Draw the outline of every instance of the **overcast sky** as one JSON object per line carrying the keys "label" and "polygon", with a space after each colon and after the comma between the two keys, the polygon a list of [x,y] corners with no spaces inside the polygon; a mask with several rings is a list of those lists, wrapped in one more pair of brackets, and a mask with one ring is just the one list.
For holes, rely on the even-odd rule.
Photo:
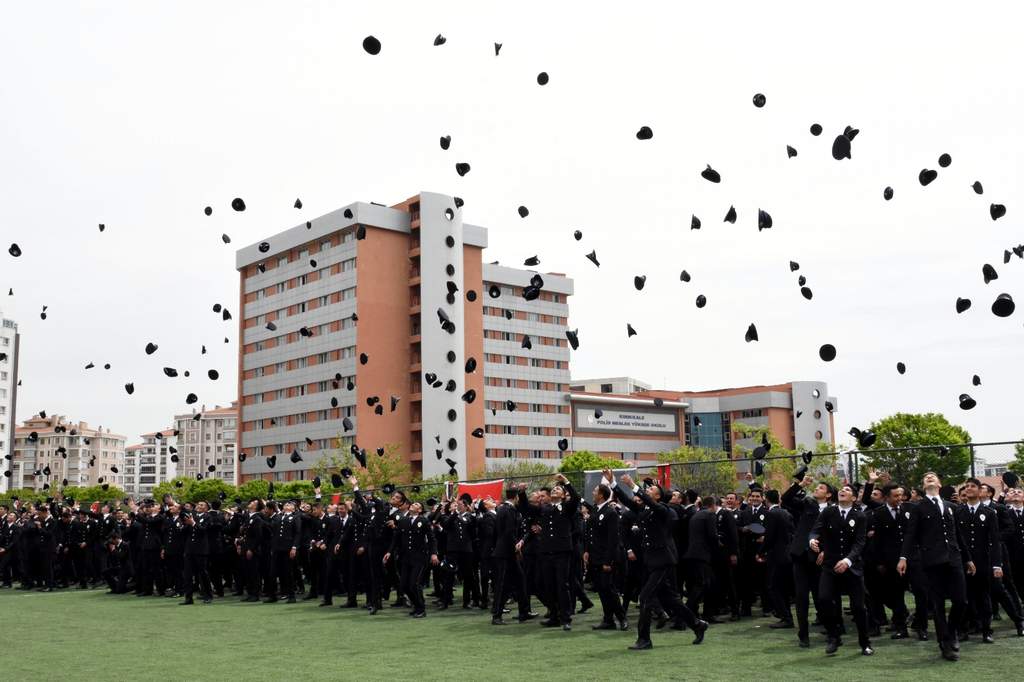
{"label": "overcast sky", "polygon": [[[1023,241],[1020,9],[1013,3],[575,3],[279,3],[227,2],[21,4],[9,7],[0,29],[0,242],[0,310],[20,323],[22,347],[18,420],[44,409],[111,428],[130,437],[168,425],[191,390],[209,407],[236,398],[237,319],[224,323],[210,308],[219,301],[238,315],[235,249],[356,200],[393,204],[425,189],[462,196],[466,221],[491,229],[486,259],[514,266],[537,254],[543,271],[565,272],[576,280],[569,325],[580,329],[572,377],[628,375],[671,389],[705,389],[796,380],[825,380],[840,403],[835,422],[840,433],[896,411],[942,412],[983,441],[1024,436],[1020,398],[1024,309],[1006,320],[992,316],[990,304],[1003,291],[1024,302],[1024,260],[1002,265],[1003,250]],[[860,130],[850,160],[832,160],[831,140],[849,124]],[[838,359],[824,364],[817,349],[826,342],[838,347]],[[939,169],[939,178],[926,188],[916,180],[922,168]],[[774,228],[757,232],[757,208],[771,212]],[[360,47],[370,33],[384,44],[375,58]],[[1008,215],[995,223],[988,215],[990,202],[1006,204]],[[162,366],[192,370],[192,379],[163,377]],[[707,163],[723,175],[717,186],[699,177]],[[815,298],[805,301],[795,280],[805,274]],[[957,408],[962,391],[979,402],[970,413]],[[1000,279],[984,285],[982,264],[993,263]],[[958,295],[975,301],[963,316],[953,310]],[[761,341],[744,343],[744,331],[753,321]],[[655,131],[649,142],[634,137],[643,124]],[[243,214],[229,209],[235,195],[249,205]],[[737,208],[737,224],[722,223],[730,204]],[[453,170],[457,160],[473,165],[465,178]],[[11,241],[25,251],[17,260],[5,253]],[[583,257],[594,248],[602,264],[599,270]],[[648,277],[642,293],[631,285],[637,273]],[[452,135],[451,150],[441,151],[438,137]],[[760,91],[768,100],[760,110],[750,100]],[[702,230],[690,231],[691,213],[701,217]],[[953,156],[950,168],[937,167],[941,153]],[[820,138],[807,131],[815,121],[825,128]],[[160,346],[152,357],[142,351],[149,340]],[[627,321],[639,332],[627,341]]]}

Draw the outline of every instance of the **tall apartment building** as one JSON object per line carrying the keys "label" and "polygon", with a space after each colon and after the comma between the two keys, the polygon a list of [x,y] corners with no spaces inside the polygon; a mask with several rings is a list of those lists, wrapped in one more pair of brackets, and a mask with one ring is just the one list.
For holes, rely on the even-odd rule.
{"label": "tall apartment building", "polygon": [[0,469],[4,472],[0,477],[0,492],[8,490],[11,486],[13,475],[13,446],[15,437],[18,378],[18,363],[20,339],[17,325],[13,320],[6,318],[0,311]]}
{"label": "tall apartment building", "polygon": [[[16,427],[12,465],[11,488],[33,488],[40,491],[47,482],[53,490],[62,487],[65,479],[68,486],[94,486],[103,482],[119,486],[123,483],[125,456],[125,437],[102,427],[92,428],[84,421],[70,422],[62,415],[35,416]],[[112,471],[117,467],[118,473]],[[42,472],[38,477],[36,471]]]}
{"label": "tall apartment building", "polygon": [[651,389],[651,385],[631,377],[607,377],[583,380],[573,380],[569,390],[582,393],[598,393],[627,395]]}
{"label": "tall apartment building", "polygon": [[143,443],[129,446],[125,449],[125,461],[123,469],[123,487],[126,493],[137,498],[149,497],[156,485],[174,479],[178,474],[178,464],[172,461],[172,456],[180,449],[177,445],[178,441],[174,429],[165,429],[160,431],[142,435]]}
{"label": "tall apartment building", "polygon": [[[642,388],[628,394],[582,391],[575,387],[599,385],[608,380],[577,380],[572,382],[573,429],[572,448],[592,450],[600,454],[629,460],[654,461],[659,453],[685,444],[717,450],[732,454],[738,445],[751,451],[759,442],[737,426],[768,427],[784,448],[816,449],[821,443],[835,447],[833,412],[839,409],[838,400],[829,394],[825,382],[799,381],[767,386],[754,386],[703,391],[682,391]],[[601,419],[595,419],[594,411],[599,408],[605,413]],[[625,383],[644,384],[623,377]]]}
{"label": "tall apartment building", "polygon": [[[201,473],[204,478],[212,476],[233,485],[237,484],[237,437],[238,401],[227,407],[216,406],[208,411],[205,405],[189,414],[175,415],[174,422],[178,435],[179,451],[178,475],[194,478]],[[214,466],[214,472],[209,471],[210,466]]]}
{"label": "tall apartment building", "polygon": [[[558,436],[568,429],[568,409],[553,396],[568,383],[567,298],[572,292],[571,279],[545,273],[538,297],[528,302],[522,295],[534,273],[482,264],[482,251],[487,245],[487,229],[463,222],[462,210],[453,197],[425,192],[394,206],[354,203],[237,251],[240,288],[239,422],[238,449],[248,457],[239,467],[241,482],[257,477],[286,480],[306,477],[316,461],[340,439],[341,448],[364,447],[372,458],[376,449],[395,445],[419,477],[449,473],[449,460],[460,477],[485,470],[486,450],[554,456]],[[290,462],[293,451],[299,451],[302,461]],[[529,335],[532,349],[524,348],[523,335]],[[270,456],[277,457],[274,469],[267,465]]]}

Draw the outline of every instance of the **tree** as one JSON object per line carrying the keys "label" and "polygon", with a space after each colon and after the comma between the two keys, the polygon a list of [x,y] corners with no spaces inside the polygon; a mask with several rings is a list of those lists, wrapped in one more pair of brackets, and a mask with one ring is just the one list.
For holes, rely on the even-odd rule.
{"label": "tree", "polygon": [[470,480],[509,479],[535,477],[543,477],[552,475],[556,470],[554,466],[547,463],[547,460],[522,459],[515,459],[508,463],[496,466],[492,468],[471,473]]}
{"label": "tree", "polygon": [[1009,464],[1008,469],[1020,475],[1024,475],[1024,439],[1014,445],[1014,459]]}
{"label": "tree", "polygon": [[684,445],[676,449],[658,454],[658,463],[671,463],[670,472],[672,487],[679,489],[693,489],[702,495],[711,494],[719,495],[737,489],[737,470],[734,462],[729,460],[727,453],[719,450]]}
{"label": "tree", "polygon": [[579,450],[561,460],[561,464],[558,471],[562,473],[600,470],[607,468],[618,469],[623,467],[623,462],[618,459],[605,458],[600,456],[593,452],[586,450]]}
{"label": "tree", "polygon": [[[897,413],[872,424],[868,428],[878,436],[871,449],[862,450],[867,466],[888,472],[894,481],[913,486],[920,485],[925,472],[934,471],[942,480],[944,484],[956,484],[963,481],[971,461],[970,448],[954,446],[971,442],[971,436],[964,428],[950,423],[943,415],[934,413],[920,414]],[[937,449],[914,449],[897,452],[874,452],[879,449],[930,446],[949,446],[948,452]]]}
{"label": "tree", "polygon": [[65,500],[72,499],[80,503],[85,506],[94,502],[100,502],[115,501],[119,503],[126,495],[125,491],[118,487],[109,485],[105,490],[101,484],[96,486],[76,487],[68,487],[62,490],[62,494]]}

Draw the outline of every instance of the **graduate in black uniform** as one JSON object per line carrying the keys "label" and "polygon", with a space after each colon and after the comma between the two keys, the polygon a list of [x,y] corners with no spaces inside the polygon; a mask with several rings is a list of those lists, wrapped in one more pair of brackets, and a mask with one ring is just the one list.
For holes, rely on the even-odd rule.
{"label": "graduate in black uniform", "polygon": [[[906,575],[908,558],[917,550],[927,581],[936,633],[942,657],[953,662],[960,659],[960,647],[954,630],[963,618],[967,604],[965,574],[974,575],[975,565],[964,543],[954,516],[954,505],[940,498],[941,479],[933,472],[927,472],[923,479],[924,496],[917,504],[909,506],[904,513],[907,520],[902,552],[896,569],[900,575]],[[948,620],[945,605],[947,598],[951,603]]]}
{"label": "graduate in black uniform", "polygon": [[663,490],[656,484],[650,485],[646,491],[634,483],[627,473],[620,478],[621,486],[613,478],[611,470],[603,470],[603,483],[613,489],[613,493],[621,503],[635,513],[640,530],[646,571],[646,578],[639,595],[640,614],[637,626],[638,633],[637,642],[629,648],[635,650],[651,649],[650,626],[656,601],[663,609],[674,614],[675,620],[684,622],[695,632],[694,645],[703,642],[708,623],[698,619],[680,600],[675,580],[675,565],[678,560],[671,532],[674,515],[670,508],[661,501]]}
{"label": "graduate in black uniform", "polygon": [[272,518],[270,537],[270,548],[272,555],[272,574],[274,579],[271,583],[268,598],[264,601],[271,603],[278,601],[278,588],[282,597],[286,597],[287,603],[295,603],[294,565],[298,552],[298,544],[301,539],[301,527],[294,503],[290,501],[284,503],[282,511]]}
{"label": "graduate in black uniform", "polygon": [[864,513],[854,507],[856,495],[851,485],[845,485],[838,490],[838,504],[824,509],[818,516],[809,534],[809,548],[822,558],[818,600],[823,608],[819,615],[828,632],[827,655],[835,654],[841,643],[840,631],[842,626],[841,594],[846,593],[849,598],[862,655],[868,656],[874,653],[868,634],[867,614],[864,600],[865,592],[862,555],[866,543],[867,521]]}
{"label": "graduate in black uniform", "polygon": [[819,601],[820,565],[816,554],[811,551],[809,545],[809,534],[819,515],[823,511],[835,500],[836,494],[835,488],[824,482],[815,485],[810,496],[805,490],[813,485],[813,479],[807,474],[799,482],[794,484],[782,495],[781,502],[793,516],[795,524],[790,550],[793,571],[799,647],[806,648],[810,647],[809,634],[809,607],[812,597],[819,615],[823,610]]}
{"label": "graduate in black uniform", "polygon": [[212,603],[211,584],[208,567],[210,551],[209,538],[214,523],[208,514],[209,506],[206,501],[199,501],[193,512],[183,512],[183,523],[185,529],[183,577],[184,600],[180,605],[190,605],[194,603],[193,598],[195,583],[199,584],[201,598],[204,604]]}
{"label": "graduate in black uniform", "polygon": [[594,488],[592,494],[594,502],[588,515],[585,537],[585,548],[583,559],[601,603],[603,616],[601,623],[593,626],[593,630],[628,630],[628,622],[618,594],[613,583],[613,573],[620,550],[620,516],[616,507],[611,502],[611,489],[603,483]]}
{"label": "graduate in black uniform", "polygon": [[250,501],[247,507],[245,520],[240,527],[241,538],[239,546],[240,550],[240,557],[244,564],[246,596],[242,601],[251,602],[260,602],[263,573],[261,563],[261,557],[265,550],[265,546],[269,537],[269,531],[264,511],[264,502],[255,499]]}
{"label": "graduate in black uniform", "polygon": [[414,502],[409,507],[409,513],[398,519],[390,548],[384,555],[383,562],[388,563],[401,546],[403,558],[400,577],[400,588],[403,594],[407,595],[413,609],[409,615],[414,618],[422,618],[426,616],[421,578],[428,564],[437,566],[439,562],[436,543],[430,520],[423,513],[422,503]]}
{"label": "graduate in black uniform", "polygon": [[764,533],[758,543],[758,562],[764,564],[766,571],[767,604],[779,622],[769,625],[769,629],[790,629],[794,627],[791,608],[793,575],[790,548],[794,531],[794,523],[792,515],[780,505],[780,496],[778,490],[770,489],[765,491],[764,496],[768,509],[764,523]]}
{"label": "graduate in black uniform", "polygon": [[491,612],[493,625],[504,625],[503,612],[506,602],[514,595],[517,600],[519,621],[524,622],[537,616],[531,610],[530,591],[527,586],[526,577],[521,563],[524,544],[522,517],[516,506],[519,492],[516,488],[505,489],[504,502],[495,509],[494,545],[492,556],[494,571],[494,596]]}

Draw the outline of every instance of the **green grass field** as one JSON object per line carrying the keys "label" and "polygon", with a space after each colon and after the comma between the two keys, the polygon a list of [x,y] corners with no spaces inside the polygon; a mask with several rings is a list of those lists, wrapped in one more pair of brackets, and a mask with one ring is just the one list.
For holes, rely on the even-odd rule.
{"label": "green grass field", "polygon": [[409,620],[404,609],[388,609],[373,618],[364,611],[317,607],[314,603],[243,604],[229,597],[210,605],[178,606],[176,599],[107,595],[103,589],[49,593],[0,590],[0,619],[6,632],[0,655],[0,680],[36,679],[43,669],[77,680],[177,679],[216,680],[289,677],[293,679],[409,679],[520,680],[538,675],[572,680],[707,679],[825,680],[839,678],[878,679],[902,672],[923,680],[969,675],[974,679],[1012,679],[1013,658],[1024,653],[1024,638],[1018,639],[1007,621],[996,623],[996,644],[984,645],[975,639],[963,644],[960,663],[940,661],[935,642],[890,641],[887,634],[875,640],[876,655],[861,657],[853,634],[835,657],[824,657],[824,636],[812,633],[812,649],[798,649],[794,631],[770,631],[764,618],[712,626],[703,645],[691,646],[691,632],[654,632],[655,649],[644,652],[627,651],[636,633],[594,632],[589,628],[601,618],[592,612],[575,618],[572,633],[544,630],[535,622],[492,627],[487,614],[458,609],[429,613],[427,620]]}

